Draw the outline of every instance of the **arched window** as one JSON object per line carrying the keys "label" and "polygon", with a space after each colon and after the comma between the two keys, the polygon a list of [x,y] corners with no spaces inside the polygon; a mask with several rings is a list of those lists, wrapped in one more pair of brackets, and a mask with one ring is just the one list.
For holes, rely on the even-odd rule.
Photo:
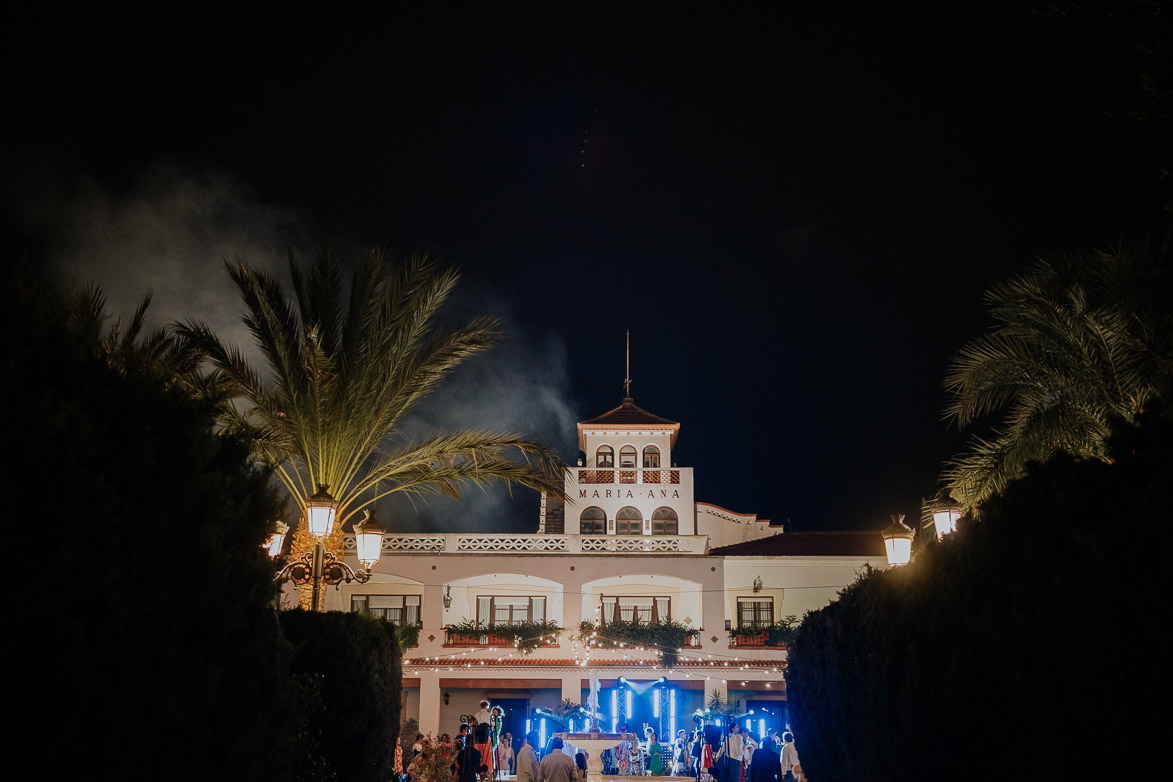
{"label": "arched window", "polygon": [[643,468],[651,468],[655,469],[660,467],[660,450],[655,446],[649,445],[644,448],[643,453]]}
{"label": "arched window", "polygon": [[588,535],[589,534],[606,534],[606,514],[600,507],[592,506],[585,509],[580,516],[580,534]]}
{"label": "arched window", "polygon": [[637,453],[635,447],[630,445],[626,445],[621,448],[620,453],[620,468],[636,468],[636,459]]}
{"label": "arched window", "polygon": [[676,513],[672,508],[666,507],[657,508],[651,515],[652,535],[678,535],[678,518]]}
{"label": "arched window", "polygon": [[614,451],[612,447],[608,445],[601,445],[596,452],[596,467],[614,468]]}
{"label": "arched window", "polygon": [[616,535],[642,535],[642,516],[639,510],[630,506],[626,506],[618,511],[616,515]]}

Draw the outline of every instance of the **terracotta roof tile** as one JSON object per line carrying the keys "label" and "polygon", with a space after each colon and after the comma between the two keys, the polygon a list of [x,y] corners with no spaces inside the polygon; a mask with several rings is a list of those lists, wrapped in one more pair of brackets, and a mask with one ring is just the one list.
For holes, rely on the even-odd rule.
{"label": "terracotta roof tile", "polygon": [[787,532],[763,538],[711,549],[709,555],[714,556],[815,556],[885,557],[885,546],[880,533],[873,531],[835,531],[831,532]]}
{"label": "terracotta roof tile", "polygon": [[634,428],[645,428],[668,429],[672,431],[671,443],[674,447],[679,432],[680,424],[676,422],[651,413],[635,405],[632,397],[624,397],[621,405],[594,418],[578,423],[579,441],[580,448],[584,448],[584,440],[583,433],[584,427],[595,428],[613,428],[617,429]]}
{"label": "terracotta roof tile", "polygon": [[612,426],[619,425],[679,425],[678,423],[651,413],[635,405],[632,397],[625,397],[621,405],[595,418],[582,422],[582,425]]}

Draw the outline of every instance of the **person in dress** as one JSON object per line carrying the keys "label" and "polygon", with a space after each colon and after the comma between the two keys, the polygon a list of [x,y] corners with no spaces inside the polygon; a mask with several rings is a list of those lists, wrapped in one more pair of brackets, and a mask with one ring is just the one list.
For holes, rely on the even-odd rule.
{"label": "person in dress", "polygon": [[628,762],[629,774],[637,776],[641,776],[646,775],[645,757],[640,740],[634,733],[628,733],[629,741],[628,740],[629,755]]}
{"label": "person in dress", "polygon": [[490,711],[491,741],[493,754],[494,780],[499,775],[502,767],[499,754],[499,749],[500,739],[503,728],[503,713],[501,708],[494,706]]}
{"label": "person in dress", "polygon": [[450,782],[455,766],[455,748],[449,734],[443,733],[440,738],[435,750],[436,759],[433,765],[435,770],[433,782]]}
{"label": "person in dress", "polygon": [[480,771],[482,780],[489,780],[493,778],[495,773],[491,734],[491,725],[487,722],[477,724],[473,730],[473,743],[480,756]]}
{"label": "person in dress", "polygon": [[393,773],[398,777],[404,773],[403,758],[403,751],[401,743],[401,738],[397,736],[396,741],[393,765]]}
{"label": "person in dress", "polygon": [[575,763],[577,771],[576,776],[576,782],[587,782],[588,774],[586,759],[586,754],[582,751],[578,751],[575,756]]}
{"label": "person in dress", "polygon": [[[614,749],[616,759],[617,773],[621,776],[627,776],[632,775],[631,754],[631,742],[627,740],[627,727],[625,723],[618,726],[618,731],[624,738]],[[642,775],[642,765],[639,773]]]}
{"label": "person in dress", "polygon": [[651,727],[645,728],[647,761],[648,773],[653,776],[664,776],[664,758],[663,747],[659,742],[656,733]]}
{"label": "person in dress", "polygon": [[502,776],[514,774],[515,755],[512,746],[512,736],[507,732],[502,735],[498,748],[499,770]]}
{"label": "person in dress", "polygon": [[683,729],[679,729],[672,743],[672,776],[692,776],[688,771],[687,760],[691,757],[689,750],[687,739],[687,732]]}
{"label": "person in dress", "polygon": [[722,732],[720,727],[710,725],[703,728],[704,741],[702,747],[701,763],[702,779],[706,777],[713,778],[718,752],[723,749],[721,738]]}
{"label": "person in dress", "polygon": [[412,782],[427,782],[429,775],[430,753],[427,749],[423,749],[412,761],[407,769]]}

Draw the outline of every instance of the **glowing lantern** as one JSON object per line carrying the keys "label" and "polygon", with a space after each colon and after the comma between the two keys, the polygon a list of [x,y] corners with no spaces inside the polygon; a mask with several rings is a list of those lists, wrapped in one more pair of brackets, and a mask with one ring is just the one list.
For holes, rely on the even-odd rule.
{"label": "glowing lantern", "polygon": [[365,515],[363,520],[355,524],[355,529],[358,559],[369,570],[380,560],[382,543],[386,528],[379,524],[370,510],[364,510]]}
{"label": "glowing lantern", "polygon": [[307,513],[309,530],[311,534],[318,538],[325,538],[332,532],[337,508],[337,502],[327,491],[328,485],[318,484],[318,491],[307,500]]}
{"label": "glowing lantern", "polygon": [[884,540],[889,567],[895,567],[905,565],[911,560],[911,546],[914,535],[913,530],[903,523],[904,515],[892,516],[892,524],[883,530],[881,534]]}
{"label": "glowing lantern", "polygon": [[958,518],[962,515],[960,506],[948,500],[938,500],[929,504],[932,515],[937,538],[939,541],[946,535],[956,531]]}
{"label": "glowing lantern", "polygon": [[279,520],[274,523],[274,531],[262,546],[271,558],[275,558],[281,554],[283,548],[285,536],[290,526]]}

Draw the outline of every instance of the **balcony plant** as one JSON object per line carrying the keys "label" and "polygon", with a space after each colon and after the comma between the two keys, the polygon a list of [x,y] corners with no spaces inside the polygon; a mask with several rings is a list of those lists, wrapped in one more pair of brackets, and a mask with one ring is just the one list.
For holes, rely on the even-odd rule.
{"label": "balcony plant", "polygon": [[494,636],[501,639],[503,643],[513,643],[523,654],[529,654],[535,649],[544,645],[557,645],[557,638],[562,629],[558,623],[549,620],[496,624],[467,620],[446,627],[449,637],[460,635],[471,636]]}
{"label": "balcony plant", "polygon": [[679,650],[688,644],[689,640],[698,636],[699,631],[681,623],[670,620],[654,624],[637,622],[615,621],[597,627],[593,622],[585,621],[579,626],[582,637],[586,638],[597,631],[596,644],[603,647],[644,647],[662,653],[661,661],[665,668],[671,668],[676,664]]}
{"label": "balcony plant", "polygon": [[396,626],[396,637],[401,649],[405,649],[413,646],[417,646],[420,630],[422,627],[422,622],[413,624]]}
{"label": "balcony plant", "polygon": [[789,615],[769,625],[739,627],[729,630],[729,636],[734,646],[757,646],[774,647],[789,646],[800,622],[799,618],[795,615]]}

